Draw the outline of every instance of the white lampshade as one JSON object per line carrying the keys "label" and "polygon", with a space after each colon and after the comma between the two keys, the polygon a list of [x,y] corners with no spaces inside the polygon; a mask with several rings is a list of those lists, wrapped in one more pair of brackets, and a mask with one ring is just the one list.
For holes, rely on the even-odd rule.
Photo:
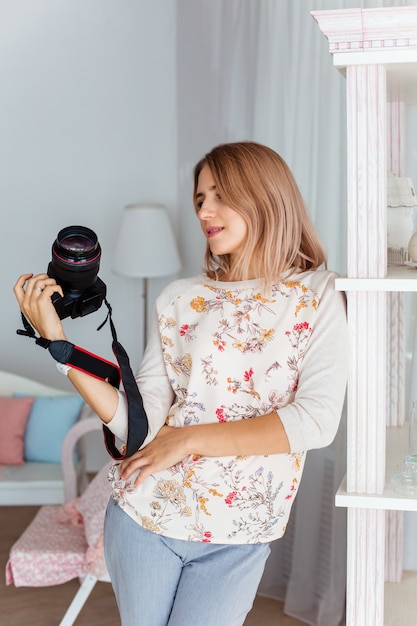
{"label": "white lampshade", "polygon": [[113,258],[113,270],[119,274],[126,276],[148,278],[170,275],[178,272],[182,266],[168,215],[163,205],[155,204],[134,204],[125,207],[120,230],[115,246]]}

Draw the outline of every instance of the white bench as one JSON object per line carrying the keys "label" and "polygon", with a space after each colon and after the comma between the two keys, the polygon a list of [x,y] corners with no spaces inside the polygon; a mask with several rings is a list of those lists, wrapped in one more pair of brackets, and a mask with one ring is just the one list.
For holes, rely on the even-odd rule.
{"label": "white bench", "polygon": [[[63,474],[61,464],[33,462],[27,462],[22,465],[0,465],[0,505],[31,505],[60,504],[66,501]],[[37,396],[65,396],[69,393],[53,388],[23,377],[0,370],[0,396],[11,396],[16,393]],[[75,424],[67,435],[78,448],[79,460],[77,466],[78,480],[80,491],[86,485],[85,466],[85,455],[82,444],[78,445],[78,439],[89,430],[101,430],[101,422],[96,416],[96,428],[93,420],[89,420],[89,429],[79,428],[79,423]],[[80,419],[82,420],[84,416],[91,415],[91,411],[86,406],[81,412]]]}

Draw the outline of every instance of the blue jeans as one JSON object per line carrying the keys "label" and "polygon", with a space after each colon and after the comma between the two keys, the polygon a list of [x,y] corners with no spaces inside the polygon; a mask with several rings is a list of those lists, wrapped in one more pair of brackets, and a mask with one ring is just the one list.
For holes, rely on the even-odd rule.
{"label": "blue jeans", "polygon": [[172,539],[148,531],[134,521],[110,498],[106,513],[104,536],[106,561],[118,604],[122,626],[241,626],[252,605],[270,551],[269,544],[213,544]]}

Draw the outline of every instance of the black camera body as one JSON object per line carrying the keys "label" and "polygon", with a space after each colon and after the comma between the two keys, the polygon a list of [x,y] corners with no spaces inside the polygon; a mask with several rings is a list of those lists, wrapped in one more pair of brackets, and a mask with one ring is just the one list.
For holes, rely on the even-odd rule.
{"label": "black camera body", "polygon": [[60,319],[82,317],[98,310],[101,306],[106,296],[106,284],[97,276],[99,268],[101,255],[101,248],[96,234],[91,229],[78,225],[66,227],[60,231],[52,246],[52,259],[48,266],[47,275],[55,279],[62,288],[64,293],[63,298],[56,292],[51,298]]}

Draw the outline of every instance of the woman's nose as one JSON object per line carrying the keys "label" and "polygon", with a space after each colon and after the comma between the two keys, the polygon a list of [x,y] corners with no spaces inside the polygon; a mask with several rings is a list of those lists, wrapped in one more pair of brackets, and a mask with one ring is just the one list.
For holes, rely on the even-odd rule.
{"label": "woman's nose", "polygon": [[208,219],[209,218],[213,216],[215,212],[215,209],[212,202],[211,202],[207,199],[205,199],[202,204],[198,212],[198,217],[202,220]]}

